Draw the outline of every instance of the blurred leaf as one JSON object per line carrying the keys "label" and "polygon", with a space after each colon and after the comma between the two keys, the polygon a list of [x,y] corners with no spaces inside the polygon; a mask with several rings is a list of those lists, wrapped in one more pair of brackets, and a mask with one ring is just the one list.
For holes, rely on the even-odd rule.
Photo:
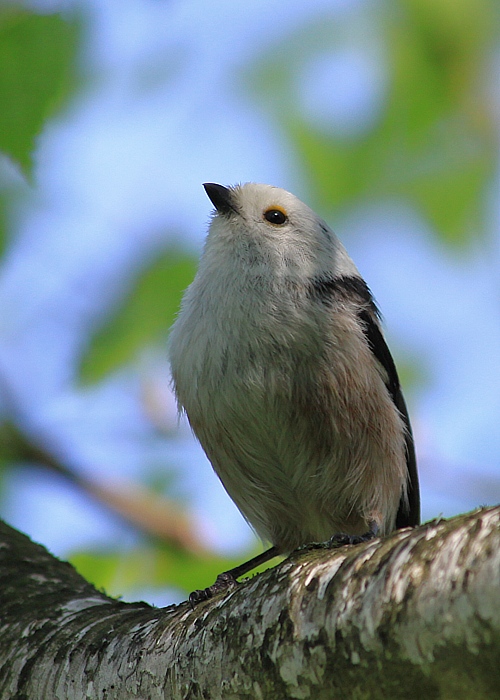
{"label": "blurred leaf", "polygon": [[4,194],[0,192],[0,258],[2,257],[4,252],[7,236],[7,219],[6,212],[8,204],[7,205],[7,200]]}
{"label": "blurred leaf", "polygon": [[130,362],[139,351],[147,345],[158,341],[165,337],[179,308],[183,291],[193,279],[196,268],[196,259],[183,252],[170,250],[154,261],[147,270],[140,275],[121,307],[111,319],[94,335],[87,352],[81,361],[80,376],[84,382],[96,381],[125,363]]}
{"label": "blurred leaf", "polygon": [[[93,552],[89,551],[76,553],[69,558],[71,562],[84,577],[99,589],[104,589],[109,595],[116,596],[122,595],[130,590],[149,587],[175,587],[188,593],[194,590],[206,587],[212,584],[219,573],[226,571],[242,563],[247,557],[227,558],[216,556],[197,556],[164,545],[154,546],[146,543],[143,547],[126,552]],[[269,564],[259,567],[256,571],[264,570]],[[256,554],[251,552],[248,558]]]}
{"label": "blurred leaf", "polygon": [[0,499],[4,494],[4,477],[13,464],[20,462],[24,459],[24,445],[19,442],[17,430],[13,429],[12,424],[4,423],[0,423]]}
{"label": "blurred leaf", "polygon": [[60,15],[37,15],[5,4],[0,10],[0,116],[0,148],[21,166],[25,173],[30,173],[35,139],[41,129],[44,121],[59,109],[75,84],[75,57],[77,41],[77,25],[64,20]]}
{"label": "blurred leaf", "polygon": [[316,56],[331,53],[345,46],[362,51],[364,46],[354,28],[342,28],[337,16],[333,21],[326,15],[320,23],[305,28],[261,63],[252,76],[253,83],[266,100],[295,147],[308,179],[314,205],[325,212],[354,205],[362,200],[400,197],[417,207],[444,240],[454,243],[469,242],[484,226],[485,190],[495,169],[498,147],[493,111],[487,89],[487,62],[493,49],[498,16],[493,1],[489,0],[394,0],[370,15],[367,7],[344,22],[371,22],[371,36],[382,36],[385,54],[386,90],[378,116],[364,132],[346,136],[310,123],[296,98],[301,65]]}

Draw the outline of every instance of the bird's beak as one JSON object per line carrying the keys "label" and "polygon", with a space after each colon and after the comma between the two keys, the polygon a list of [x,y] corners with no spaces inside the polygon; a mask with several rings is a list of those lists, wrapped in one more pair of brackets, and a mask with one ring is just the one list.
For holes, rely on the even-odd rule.
{"label": "bird's beak", "polygon": [[203,185],[208,196],[215,207],[218,213],[225,215],[236,212],[233,199],[233,193],[231,189],[215,183],[205,183]]}

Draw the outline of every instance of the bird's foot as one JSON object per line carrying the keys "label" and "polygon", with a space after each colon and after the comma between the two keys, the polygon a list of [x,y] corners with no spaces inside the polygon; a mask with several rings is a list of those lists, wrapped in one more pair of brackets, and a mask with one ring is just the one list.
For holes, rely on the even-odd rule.
{"label": "bird's foot", "polygon": [[322,542],[313,542],[305,544],[296,549],[295,552],[305,552],[320,549],[335,549],[347,545],[355,545],[367,542],[377,537],[379,530],[378,526],[373,521],[370,525],[370,530],[360,535],[353,535],[345,533],[338,533],[333,535],[329,540]]}
{"label": "bird's foot", "polygon": [[192,608],[193,608],[199,603],[210,599],[219,593],[227,591],[232,588],[236,587],[238,583],[234,577],[230,572],[223,572],[217,576],[216,581],[210,586],[204,589],[193,591],[189,596],[189,602]]}
{"label": "bird's foot", "polygon": [[334,549],[346,545],[355,545],[370,541],[371,540],[378,536],[380,529],[376,519],[368,519],[369,530],[361,535],[352,535],[345,533],[339,533],[332,536],[325,544],[327,549]]}
{"label": "bird's foot", "polygon": [[361,535],[352,535],[345,533],[339,533],[334,535],[324,543],[326,548],[333,549],[347,545],[355,545],[370,541],[376,537],[377,533],[371,530]]}

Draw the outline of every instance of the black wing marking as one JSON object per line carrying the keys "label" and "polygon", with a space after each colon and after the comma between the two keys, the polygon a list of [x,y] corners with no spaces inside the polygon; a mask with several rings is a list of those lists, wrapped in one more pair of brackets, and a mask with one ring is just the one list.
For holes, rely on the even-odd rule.
{"label": "black wing marking", "polygon": [[378,324],[380,315],[370,290],[362,278],[355,276],[341,276],[339,277],[324,277],[313,279],[309,292],[324,303],[331,303],[333,297],[343,298],[347,301],[358,298],[361,303],[358,313],[369,348],[375,357],[385,370],[387,375],[386,386],[396,407],[400,413],[405,425],[406,458],[408,473],[408,480],[407,501],[402,497],[396,519],[396,528],[419,525],[420,521],[420,503],[419,486],[413,437],[408,412],[401,389],[398,374],[391,354]]}
{"label": "black wing marking", "polygon": [[406,429],[405,434],[406,458],[408,473],[407,503],[402,497],[396,518],[396,528],[419,525],[420,521],[420,501],[418,477],[413,436],[406,404],[402,393],[396,368],[392,357],[378,324],[365,308],[359,314],[369,346],[374,355],[387,372],[387,380],[386,384],[393,401],[403,419]]}

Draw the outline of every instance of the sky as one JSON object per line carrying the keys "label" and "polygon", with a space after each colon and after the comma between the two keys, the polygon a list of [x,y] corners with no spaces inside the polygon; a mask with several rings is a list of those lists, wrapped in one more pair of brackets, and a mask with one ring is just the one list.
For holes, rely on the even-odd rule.
{"label": "sky", "polygon": [[[209,7],[200,0],[88,0],[80,4],[87,24],[80,61],[87,83],[64,112],[47,125],[37,144],[34,187],[26,191],[13,217],[17,234],[0,274],[0,372],[8,381],[10,395],[32,433],[68,456],[75,468],[107,478],[120,474],[139,479],[151,465],[165,464],[166,471],[175,473],[177,493],[187,499],[204,538],[213,546],[227,552],[250,546],[252,535],[221,487],[185,424],[172,439],[155,440],[141,405],[142,374],[125,367],[96,388],[75,387],[75,371],[88,330],[121,298],[131,271],[171,240],[199,253],[211,208],[200,183],[268,182],[290,190],[306,201],[311,193],[287,141],[270,114],[248,95],[238,77],[240,71],[324,11],[348,27],[357,26],[352,43],[308,59],[297,74],[297,98],[310,122],[349,136],[371,127],[385,96],[383,43],[363,40],[363,15],[371,0],[257,0],[247,3],[214,0]],[[379,300],[394,355],[414,359],[424,379],[408,394],[420,467],[424,519],[461,512],[500,500],[500,388],[499,239],[498,173],[490,194],[488,237],[461,256],[439,244],[416,212],[400,202],[374,202],[330,221]],[[102,509],[67,486],[28,468],[11,474],[3,517],[63,557],[78,547],[133,542],[135,536]],[[152,362],[165,374],[161,384],[167,418],[175,424],[175,408],[168,390],[167,369],[161,356]],[[62,10],[77,6],[74,2],[32,0],[35,6]],[[149,376],[148,358],[144,358],[144,373]]]}

